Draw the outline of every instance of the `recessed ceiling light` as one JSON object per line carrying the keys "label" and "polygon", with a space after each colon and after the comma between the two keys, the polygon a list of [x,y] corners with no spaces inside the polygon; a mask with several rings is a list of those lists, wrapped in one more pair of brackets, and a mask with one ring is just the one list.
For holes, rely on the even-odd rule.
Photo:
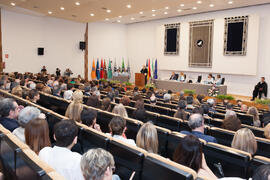
{"label": "recessed ceiling light", "polygon": [[228,1],[228,4],[233,4],[233,1]]}
{"label": "recessed ceiling light", "polygon": [[180,9],[176,10],[179,12],[182,12],[182,10]]}
{"label": "recessed ceiling light", "polygon": [[16,4],[12,2],[13,3],[9,3],[13,6],[17,5]]}
{"label": "recessed ceiling light", "polygon": [[198,0],[197,3],[198,4],[202,4],[202,1]]}
{"label": "recessed ceiling light", "polygon": [[129,4],[125,7],[130,8],[131,8],[131,5]]}
{"label": "recessed ceiling light", "polygon": [[169,14],[167,13],[169,12],[164,12],[165,15]]}
{"label": "recessed ceiling light", "polygon": [[152,12],[155,12],[157,10],[153,9],[152,8]]}
{"label": "recessed ceiling light", "polygon": [[52,11],[48,11],[48,14],[52,14]]}
{"label": "recessed ceiling light", "polygon": [[60,10],[64,10],[65,8],[64,7],[60,7]]}
{"label": "recessed ceiling light", "polygon": [[152,14],[152,16],[157,16],[154,14]]}
{"label": "recessed ceiling light", "polygon": [[119,23],[122,21],[118,20],[116,21]]}
{"label": "recessed ceiling light", "polygon": [[131,20],[135,20],[136,19],[132,17]]}
{"label": "recessed ceiling light", "polygon": [[107,13],[111,13],[111,10],[109,9],[106,10]]}
{"label": "recessed ceiling light", "polygon": [[169,9],[168,5],[166,8],[165,6],[165,9]]}
{"label": "recessed ceiling light", "polygon": [[210,4],[209,7],[214,7],[214,4]]}
{"label": "recessed ceiling light", "polygon": [[142,10],[140,13],[139,11],[139,14],[143,14]]}
{"label": "recessed ceiling light", "polygon": [[109,18],[105,18],[106,21],[109,21]]}
{"label": "recessed ceiling light", "polygon": [[194,10],[195,10],[198,8],[196,7],[191,8]]}
{"label": "recessed ceiling light", "polygon": [[90,16],[94,16],[93,12],[92,14],[91,12]]}
{"label": "recessed ceiling light", "polygon": [[122,18],[121,14],[120,16],[117,17]]}
{"label": "recessed ceiling light", "polygon": [[80,2],[75,2],[75,5],[79,6],[80,4]]}
{"label": "recessed ceiling light", "polygon": [[181,8],[182,7],[186,6],[184,4],[180,4]]}

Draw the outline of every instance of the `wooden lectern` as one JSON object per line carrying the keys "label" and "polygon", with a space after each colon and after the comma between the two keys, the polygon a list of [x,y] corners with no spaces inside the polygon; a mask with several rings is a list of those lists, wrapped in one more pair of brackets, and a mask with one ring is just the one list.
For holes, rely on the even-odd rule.
{"label": "wooden lectern", "polygon": [[144,87],[145,85],[145,78],[144,74],[140,73],[135,73],[135,86],[140,87]]}

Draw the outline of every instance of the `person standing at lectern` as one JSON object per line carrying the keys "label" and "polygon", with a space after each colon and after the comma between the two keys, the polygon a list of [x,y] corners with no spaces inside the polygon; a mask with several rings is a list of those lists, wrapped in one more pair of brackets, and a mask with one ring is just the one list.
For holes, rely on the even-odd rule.
{"label": "person standing at lectern", "polygon": [[177,80],[179,75],[177,74],[174,73],[176,72],[172,72],[172,74],[169,80]]}
{"label": "person standing at lectern", "polygon": [[253,99],[252,97],[251,101],[255,101],[254,100],[259,94],[259,99],[261,99],[262,95],[262,94],[266,97],[267,97],[267,93],[268,89],[267,83],[265,81],[265,77],[261,77],[261,81],[259,82],[258,82],[253,91]]}
{"label": "person standing at lectern", "polygon": [[143,74],[144,74],[145,78],[145,84],[147,84],[147,77],[148,71],[145,65],[144,64],[140,72]]}

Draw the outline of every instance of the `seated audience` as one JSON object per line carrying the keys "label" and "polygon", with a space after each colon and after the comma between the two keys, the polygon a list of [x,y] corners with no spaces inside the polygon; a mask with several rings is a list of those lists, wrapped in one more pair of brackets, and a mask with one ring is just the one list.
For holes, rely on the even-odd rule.
{"label": "seated audience", "polygon": [[158,153],[158,138],[157,131],[155,127],[152,123],[148,122],[141,127],[137,134],[136,141],[136,145],[141,148],[145,149],[147,152],[152,153]]}
{"label": "seated audience", "polygon": [[237,107],[241,108],[243,104],[242,100],[237,100]]}
{"label": "seated audience", "polygon": [[51,145],[49,134],[49,130],[47,121],[44,119],[37,118],[32,120],[26,125],[25,130],[25,143],[37,154],[39,154],[40,150],[45,147],[50,147]]}
{"label": "seated audience", "polygon": [[172,98],[172,91],[170,90],[168,90],[168,92],[164,94],[163,98],[165,103],[170,102]]}
{"label": "seated audience", "polygon": [[265,138],[270,139],[270,124],[268,124],[264,129],[264,134]]}
{"label": "seated audience", "polygon": [[200,108],[202,109],[203,116],[207,118],[208,116],[209,118],[208,112],[209,114],[209,105],[207,104],[202,104]]}
{"label": "seated audience", "polygon": [[36,102],[40,99],[40,95],[38,90],[34,89],[33,89],[29,91],[28,96],[29,100],[34,103],[38,103]]}
{"label": "seated audience", "polygon": [[61,97],[61,90],[60,86],[56,85],[54,86],[53,86],[52,90],[52,94],[57,97]]}
{"label": "seated audience", "polygon": [[112,137],[120,140],[131,145],[137,146],[136,145],[136,144],[134,140],[132,139],[127,139],[123,137],[124,132],[125,134],[126,127],[126,123],[125,119],[121,118],[123,117],[116,116],[114,117],[113,117],[109,124],[110,134]]}
{"label": "seated audience", "polygon": [[49,86],[44,86],[44,89],[43,87],[42,92],[49,94],[52,94],[52,90],[51,89]]}
{"label": "seated audience", "polygon": [[8,98],[6,98],[0,101],[0,116],[1,114],[0,120],[0,124],[1,124],[7,129],[12,132],[15,129],[19,127],[19,125],[17,121],[17,119],[19,112],[20,109],[17,103],[14,99]]}
{"label": "seated audience", "polygon": [[211,136],[207,135],[204,134],[204,119],[202,115],[197,113],[198,114],[192,114],[189,119],[188,124],[192,131],[193,132],[185,131],[181,131],[181,133],[189,135],[190,134],[195,135],[195,136],[204,140],[208,142],[212,142],[217,143],[217,142],[216,138]]}
{"label": "seated audience", "polygon": [[192,96],[188,96],[186,97],[187,105],[188,110],[189,109],[193,109],[194,108],[193,103],[193,97]]}
{"label": "seated audience", "polygon": [[22,97],[22,93],[23,91],[20,85],[17,85],[17,86],[13,88],[11,92],[12,94],[17,96]]}
{"label": "seated audience", "polygon": [[248,110],[248,106],[244,104],[242,104],[240,109],[242,112],[246,112]]}
{"label": "seated audience", "polygon": [[187,120],[188,118],[188,113],[185,111],[186,105],[184,100],[180,100],[178,103],[178,107],[176,113],[175,111],[174,117],[179,118],[183,120]]}
{"label": "seated audience", "polygon": [[81,163],[80,164],[81,170],[85,179],[86,180],[120,180],[119,176],[115,175],[113,175],[113,173],[115,169],[115,164],[114,159],[110,152],[107,151],[101,148],[96,148],[98,149],[91,149],[84,153],[81,159]]}
{"label": "seated audience", "polygon": [[23,142],[25,142],[25,128],[26,126],[30,121],[35,119],[39,117],[40,115],[40,110],[35,107],[29,106],[28,106],[21,110],[18,116],[18,122],[20,126],[21,127],[16,128],[12,133],[16,136]]}
{"label": "seated audience", "polygon": [[121,104],[116,104],[113,109],[112,112],[113,113],[120,115],[122,117],[128,117],[127,111],[126,110],[124,106],[122,105],[124,104],[119,103]]}
{"label": "seated audience", "polygon": [[96,130],[101,131],[99,124],[96,123],[97,113],[96,111],[89,109],[84,109],[81,113],[81,122],[87,126],[91,128],[96,129]]}
{"label": "seated audience", "polygon": [[174,161],[180,164],[188,167],[192,169],[197,172],[199,177],[200,176],[205,177],[209,179],[217,179],[217,178],[210,169],[207,165],[202,149],[202,145],[198,138],[196,136],[190,135],[186,135],[178,146],[174,153],[173,158]]}
{"label": "seated audience", "polygon": [[252,180],[269,180],[270,176],[270,164],[266,164],[268,165],[262,165],[257,168],[254,172],[252,178]]}
{"label": "seated audience", "polygon": [[217,111],[215,109],[215,100],[213,99],[209,99],[208,98],[207,103],[209,106],[209,112],[216,113]]}
{"label": "seated audience", "polygon": [[125,106],[129,106],[130,102],[130,98],[127,96],[123,96],[120,101],[120,103],[124,105]]}
{"label": "seated audience", "polygon": [[236,117],[238,116],[234,116],[234,115],[232,116],[227,116],[223,121],[221,128],[222,128],[233,131],[239,131],[237,130],[241,129],[241,121]]}
{"label": "seated audience", "polygon": [[137,109],[133,112],[133,118],[144,122],[146,121],[146,112],[144,108],[144,100],[142,99],[138,100],[137,100],[135,104],[135,108]]}
{"label": "seated audience", "polygon": [[176,72],[172,72],[172,74],[169,79],[170,80],[177,80],[179,75],[177,74],[174,73]]}
{"label": "seated audience", "polygon": [[183,91],[180,91],[179,100],[184,100],[185,102],[186,98],[185,95]]}
{"label": "seated audience", "polygon": [[111,99],[107,97],[103,99],[101,104],[101,108],[102,110],[110,112],[111,110]]}
{"label": "seated audience", "polygon": [[257,142],[254,135],[250,129],[246,128],[241,128],[243,129],[239,129],[235,134],[231,145],[233,149],[234,148],[237,149],[250,153],[252,156],[255,155],[255,154],[257,150]]}
{"label": "seated audience", "polygon": [[68,180],[82,180],[84,179],[80,167],[81,157],[82,157],[79,153],[73,152],[72,153],[71,149],[77,142],[77,140],[78,128],[74,122],[74,121],[67,120],[63,120],[59,122],[54,126],[54,135],[56,142],[55,146],[53,147],[46,147],[42,149],[39,153],[39,155],[40,159],[44,161],[57,171],[57,172]]}
{"label": "seated audience", "polygon": [[250,106],[247,112],[247,114],[254,116],[253,117],[253,125],[256,127],[260,127],[261,125],[260,118],[259,120],[259,115],[258,111],[256,107],[252,106],[251,108]]}
{"label": "seated audience", "polygon": [[64,92],[63,97],[63,98],[67,100],[71,100],[72,98],[73,91],[70,89],[72,89],[72,85],[68,84],[67,86],[67,90]]}
{"label": "seated audience", "polygon": [[94,95],[93,95],[89,97],[86,104],[89,106],[97,108],[100,106],[99,100],[98,96]]}
{"label": "seated audience", "polygon": [[233,104],[229,103],[226,105],[226,108],[225,119],[227,116],[236,115],[235,111],[233,111]]}
{"label": "seated audience", "polygon": [[203,109],[200,107],[194,107],[192,110],[191,114],[198,114],[196,113],[203,115]]}
{"label": "seated audience", "polygon": [[82,105],[83,99],[83,94],[80,90],[76,90],[73,94],[72,97],[72,101],[69,105],[65,113],[65,116],[72,120],[79,122],[81,121],[80,119],[80,115],[83,109],[83,103]]}
{"label": "seated audience", "polygon": [[203,99],[206,97],[203,95],[199,95],[201,94],[197,95],[197,99],[201,105],[203,103]]}
{"label": "seated audience", "polygon": [[154,93],[153,92],[150,98],[150,104],[155,105],[157,101],[157,99]]}

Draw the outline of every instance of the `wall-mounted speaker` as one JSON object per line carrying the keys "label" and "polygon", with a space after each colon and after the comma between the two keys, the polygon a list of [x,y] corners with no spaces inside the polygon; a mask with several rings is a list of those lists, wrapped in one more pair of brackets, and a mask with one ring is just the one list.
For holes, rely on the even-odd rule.
{"label": "wall-mounted speaker", "polygon": [[39,47],[37,50],[38,50],[38,55],[40,56],[44,55],[44,48]]}
{"label": "wall-mounted speaker", "polygon": [[86,43],[84,41],[80,41],[80,45],[79,46],[80,50],[85,50]]}

